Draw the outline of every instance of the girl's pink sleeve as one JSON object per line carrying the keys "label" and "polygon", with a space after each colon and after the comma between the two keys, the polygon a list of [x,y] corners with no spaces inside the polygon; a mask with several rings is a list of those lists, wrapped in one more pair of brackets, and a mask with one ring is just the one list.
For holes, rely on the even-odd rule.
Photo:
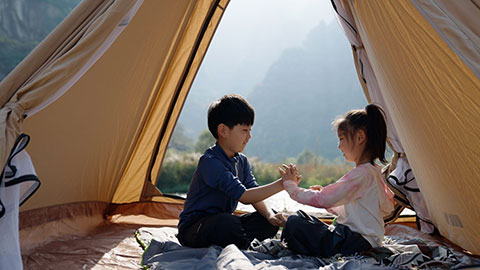
{"label": "girl's pink sleeve", "polygon": [[321,208],[330,208],[336,206],[343,205],[359,199],[364,195],[366,190],[369,188],[373,181],[372,177],[367,178],[358,171],[353,170],[341,178],[336,182],[325,187],[321,191],[317,190],[305,189],[297,186],[296,182],[289,180],[283,183],[285,189],[289,194],[292,199],[300,203]]}

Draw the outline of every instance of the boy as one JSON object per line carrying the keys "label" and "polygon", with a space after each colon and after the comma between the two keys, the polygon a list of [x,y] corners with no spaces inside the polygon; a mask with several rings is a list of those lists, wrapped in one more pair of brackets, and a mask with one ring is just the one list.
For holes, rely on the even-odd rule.
{"label": "boy", "polygon": [[[278,230],[278,226],[283,226],[286,220],[282,214],[277,214],[267,207],[263,200],[283,190],[282,179],[263,186],[258,186],[252,173],[251,168],[246,156],[241,153],[251,137],[250,131],[254,121],[254,110],[240,95],[227,95],[212,103],[208,110],[208,128],[217,141],[215,145],[206,150],[200,158],[190,186],[178,226],[178,238],[180,243],[185,246],[196,247],[207,247],[211,245],[217,245],[224,247],[232,243],[241,249],[247,249],[254,237],[261,241],[274,236]],[[240,216],[232,215],[239,201],[245,204],[251,204],[258,211]]]}

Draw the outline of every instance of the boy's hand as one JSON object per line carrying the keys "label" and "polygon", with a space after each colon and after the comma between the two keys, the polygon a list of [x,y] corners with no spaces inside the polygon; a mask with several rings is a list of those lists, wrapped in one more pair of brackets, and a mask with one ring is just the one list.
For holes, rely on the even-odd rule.
{"label": "boy's hand", "polygon": [[284,227],[286,222],[286,219],[284,215],[280,213],[276,213],[278,214],[271,215],[268,219],[269,223],[270,223],[275,226]]}
{"label": "boy's hand", "polygon": [[287,180],[291,180],[295,181],[297,185],[301,182],[302,178],[302,176],[300,175],[296,166],[290,163],[289,166],[282,164],[282,167],[279,167],[278,169],[280,173],[282,178],[282,182]]}

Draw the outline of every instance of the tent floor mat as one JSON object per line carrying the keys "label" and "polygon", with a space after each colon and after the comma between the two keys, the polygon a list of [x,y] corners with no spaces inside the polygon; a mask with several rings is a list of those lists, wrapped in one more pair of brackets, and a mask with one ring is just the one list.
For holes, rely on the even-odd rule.
{"label": "tent floor mat", "polygon": [[[125,219],[120,223],[110,223],[99,228],[93,233],[87,236],[80,237],[78,236],[54,240],[29,250],[27,254],[22,255],[24,269],[102,269],[138,270],[142,268],[141,261],[144,250],[134,234],[139,228],[146,227],[172,227],[172,220],[167,219],[163,220],[158,219],[154,222],[146,222],[150,224],[127,224]],[[409,227],[396,224],[392,224],[386,226],[386,235],[405,238],[409,239],[413,238],[420,239],[429,246],[439,245],[448,246],[455,254],[465,264],[476,262],[474,258],[465,254],[457,246],[444,242],[441,238],[431,236]],[[170,237],[174,237],[173,233]]]}
{"label": "tent floor mat", "polygon": [[83,237],[74,237],[70,239],[63,239],[55,240],[30,250],[28,254],[22,254],[22,258],[24,269],[102,269],[137,270],[141,268],[140,263],[143,251],[135,237],[135,232],[139,225],[126,225],[112,224],[99,229],[93,234]]}

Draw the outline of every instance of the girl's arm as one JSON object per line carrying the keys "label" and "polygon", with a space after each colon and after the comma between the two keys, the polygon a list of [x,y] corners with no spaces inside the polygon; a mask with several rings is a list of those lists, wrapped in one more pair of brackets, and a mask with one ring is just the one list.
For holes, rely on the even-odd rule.
{"label": "girl's arm", "polygon": [[328,208],[341,205],[360,199],[371,184],[372,179],[364,177],[360,170],[353,170],[344,176],[336,182],[327,186],[322,189],[317,188],[316,190],[300,188],[295,181],[288,180],[291,175],[282,174],[282,178],[285,179],[283,183],[285,189],[289,194],[291,198],[300,203],[322,208]]}

